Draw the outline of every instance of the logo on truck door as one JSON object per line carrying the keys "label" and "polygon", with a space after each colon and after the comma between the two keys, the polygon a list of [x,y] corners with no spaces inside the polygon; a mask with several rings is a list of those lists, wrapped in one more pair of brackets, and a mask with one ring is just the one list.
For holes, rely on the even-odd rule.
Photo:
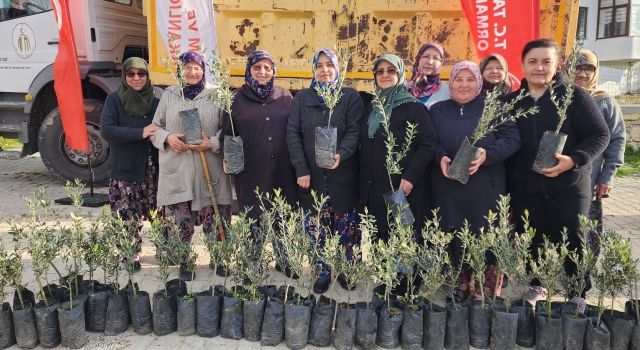
{"label": "logo on truck door", "polygon": [[35,36],[33,30],[27,25],[23,23],[19,23],[14,27],[12,35],[12,42],[14,50],[19,57],[25,59],[29,58],[33,53],[35,49],[36,43]]}

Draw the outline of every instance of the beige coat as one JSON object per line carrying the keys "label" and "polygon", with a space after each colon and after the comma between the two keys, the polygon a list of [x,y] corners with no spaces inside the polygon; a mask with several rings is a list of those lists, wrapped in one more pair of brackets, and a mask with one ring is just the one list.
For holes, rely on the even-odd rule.
{"label": "beige coat", "polygon": [[[200,157],[197,151],[175,152],[166,141],[167,137],[172,133],[182,133],[182,126],[178,113],[182,110],[198,108],[200,119],[204,133],[211,138],[217,133],[222,121],[222,110],[215,106],[210,100],[210,96],[213,91],[213,86],[208,84],[204,90],[192,100],[182,101],[180,88],[174,85],[167,88],[161,98],[154,117],[153,123],[161,127],[151,138],[152,143],[159,149],[159,175],[157,203],[159,206],[191,201],[191,211],[198,211],[211,203]],[[219,148],[219,143],[212,140],[214,150],[204,152],[208,162],[208,166],[218,204],[223,205],[230,205],[232,200],[230,177],[223,172],[222,161],[222,153]]]}

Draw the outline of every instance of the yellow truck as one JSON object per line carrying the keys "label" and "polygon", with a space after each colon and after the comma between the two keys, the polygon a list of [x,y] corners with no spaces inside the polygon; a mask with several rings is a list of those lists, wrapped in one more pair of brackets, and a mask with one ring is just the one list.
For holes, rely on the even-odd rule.
{"label": "yellow truck", "polygon": [[[361,91],[370,91],[372,75],[370,68],[374,58],[383,53],[394,53],[404,58],[409,68],[420,45],[426,41],[435,40],[442,43],[446,51],[443,74],[446,79],[454,62],[465,59],[477,60],[468,23],[459,0],[262,0],[213,0],[215,15],[218,51],[223,59],[229,59],[234,87],[242,85],[247,55],[255,49],[262,49],[270,52],[276,59],[278,84],[292,90],[299,90],[308,86],[312,77],[311,62],[315,50],[322,48],[345,47],[353,54],[348,76],[350,85]],[[579,0],[540,0],[540,36],[556,40],[563,47],[571,47],[575,38]],[[145,0],[143,8],[147,19],[149,37],[149,54],[153,82],[162,85],[168,85],[173,82],[160,61],[167,53],[156,29],[155,0]]]}

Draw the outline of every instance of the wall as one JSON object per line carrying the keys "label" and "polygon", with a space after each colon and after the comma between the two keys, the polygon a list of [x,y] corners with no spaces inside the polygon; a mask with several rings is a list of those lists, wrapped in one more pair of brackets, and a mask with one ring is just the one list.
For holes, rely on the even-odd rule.
{"label": "wall", "polygon": [[624,116],[625,123],[626,129],[626,137],[627,143],[633,145],[636,149],[640,147],[640,105],[627,105],[621,106]]}

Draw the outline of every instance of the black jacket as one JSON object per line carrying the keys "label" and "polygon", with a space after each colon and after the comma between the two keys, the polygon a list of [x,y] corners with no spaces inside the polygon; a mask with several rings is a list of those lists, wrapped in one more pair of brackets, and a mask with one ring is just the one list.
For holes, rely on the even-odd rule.
{"label": "black jacket", "polygon": [[[576,88],[573,95],[573,100],[567,111],[567,118],[559,131],[567,135],[567,139],[562,153],[572,158],[577,167],[567,171],[554,178],[550,178],[532,171],[532,166],[537,153],[539,143],[544,132],[555,130],[558,120],[558,113],[550,98],[548,89],[537,101],[531,97],[526,97],[517,104],[516,108],[526,109],[537,104],[541,110],[536,114],[525,118],[521,118],[516,121],[521,141],[521,148],[513,155],[508,164],[508,187],[510,191],[517,191],[524,194],[568,194],[590,196],[590,181],[583,180],[590,177],[592,160],[607,146],[609,139],[609,131],[602,115],[591,96],[584,89]],[[563,96],[566,91],[566,81],[560,74],[556,78],[565,84],[558,86],[559,95]],[[520,88],[528,91],[528,82],[524,79]],[[520,91],[511,94],[508,98],[514,98]]]}
{"label": "black jacket", "polygon": [[337,128],[337,152],[340,156],[339,166],[334,170],[324,169],[317,166],[315,162],[315,148],[314,131],[316,127],[326,127],[328,119],[328,109],[319,102],[315,90],[309,88],[300,91],[295,95],[292,108],[288,118],[287,129],[287,144],[291,161],[296,173],[296,177],[311,175],[311,185],[309,189],[303,189],[298,186],[300,205],[305,209],[310,211],[313,207],[313,201],[311,195],[311,189],[321,194],[327,188],[333,209],[339,212],[344,212],[355,209],[357,205],[357,152],[361,120],[363,107],[363,103],[357,91],[351,88],[342,88],[343,96],[333,112],[331,120],[331,125]]}
{"label": "black jacket", "polygon": [[143,117],[128,116],[116,92],[107,97],[102,113],[100,131],[103,138],[110,143],[111,161],[111,179],[131,181],[144,181],[148,157],[152,157],[153,161],[157,164],[158,160],[158,151],[149,140],[142,137],[144,128],[152,122],[159,101],[158,97],[153,99],[151,110]]}

